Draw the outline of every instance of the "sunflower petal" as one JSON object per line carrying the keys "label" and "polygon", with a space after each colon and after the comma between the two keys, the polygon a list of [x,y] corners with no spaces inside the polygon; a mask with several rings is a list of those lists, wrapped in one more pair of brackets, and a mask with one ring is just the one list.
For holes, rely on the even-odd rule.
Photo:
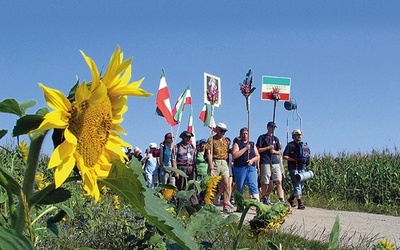
{"label": "sunflower petal", "polygon": [[72,106],[70,102],[61,91],[55,89],[49,88],[40,83],[39,84],[40,88],[44,91],[45,99],[47,104],[52,108],[58,110],[62,110],[68,112],[71,108]]}

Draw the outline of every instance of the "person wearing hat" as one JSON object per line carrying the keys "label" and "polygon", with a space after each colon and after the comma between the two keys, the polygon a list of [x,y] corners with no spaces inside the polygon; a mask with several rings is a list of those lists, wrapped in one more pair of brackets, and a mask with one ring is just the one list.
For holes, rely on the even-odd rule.
{"label": "person wearing hat", "polygon": [[162,176],[161,182],[164,184],[168,184],[175,185],[175,178],[171,173],[171,172],[168,168],[168,167],[172,167],[172,146],[173,138],[172,133],[166,133],[164,137],[163,145],[160,149],[160,162],[161,178]]}
{"label": "person wearing hat", "polygon": [[229,165],[228,165],[230,150],[230,146],[231,140],[224,135],[227,131],[227,126],[223,123],[218,123],[216,127],[216,133],[213,137],[208,138],[206,147],[208,156],[208,160],[211,176],[215,176],[220,175],[222,178],[222,185],[218,185],[218,193],[217,198],[223,193],[223,211],[226,213],[232,213],[232,206],[230,206],[231,187]]}
{"label": "person wearing hat", "polygon": [[274,134],[275,129],[277,126],[273,121],[267,122],[267,133],[259,136],[256,144],[258,151],[260,155],[260,177],[262,197],[262,202],[267,205],[272,205],[270,198],[270,194],[273,189],[273,184],[276,184],[279,201],[284,202],[284,191],[282,187],[282,171],[280,161],[281,149],[279,140]]}
{"label": "person wearing hat", "polygon": [[141,161],[143,157],[142,155],[142,151],[139,149],[141,148],[135,147],[133,151],[133,156],[137,159],[139,160],[137,161]]}
{"label": "person wearing hat", "polygon": [[[289,142],[286,147],[283,153],[283,159],[288,162],[288,168],[293,188],[293,193],[288,201],[292,207],[296,206],[294,200],[296,197],[298,204],[298,209],[306,209],[301,199],[302,190],[304,186],[304,181],[298,181],[295,177],[296,174],[304,172],[307,165],[308,165],[309,161],[305,162],[301,161],[300,150],[303,146],[302,137],[302,132],[299,128],[292,131],[292,137],[293,141]],[[308,147],[307,143],[303,144]]]}
{"label": "person wearing hat", "polygon": [[[180,170],[184,172],[188,176],[187,180],[183,177],[181,177],[178,173],[174,173],[175,181],[176,186],[178,190],[186,190],[187,181],[195,180],[196,177],[195,172],[196,172],[195,167],[195,158],[196,150],[191,142],[191,138],[194,137],[192,133],[188,131],[184,131],[179,135],[182,140],[173,147],[172,156],[172,167]],[[198,206],[198,201],[196,192],[194,193],[191,198],[192,205]]]}
{"label": "person wearing hat", "polygon": [[149,188],[154,188],[155,184],[158,183],[158,168],[157,159],[153,154],[157,148],[157,144],[153,142],[149,144],[149,150],[146,154],[146,155],[142,160],[142,164],[144,164],[144,171],[146,182],[146,186]]}

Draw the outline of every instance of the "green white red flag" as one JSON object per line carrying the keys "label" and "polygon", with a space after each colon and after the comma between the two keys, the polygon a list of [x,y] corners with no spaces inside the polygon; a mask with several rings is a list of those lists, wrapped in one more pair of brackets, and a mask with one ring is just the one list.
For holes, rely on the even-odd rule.
{"label": "green white red flag", "polygon": [[164,70],[162,70],[159,87],[156,98],[156,113],[166,119],[166,122],[172,126],[174,126],[178,124],[174,119],[172,114],[170,100],[170,94],[166,81]]}
{"label": "green white red flag", "polygon": [[193,123],[192,109],[191,107],[190,114],[188,124],[188,126],[187,131],[191,132],[193,135],[193,137],[191,139],[192,144],[193,144],[195,148],[196,146],[196,141],[194,128]]}
{"label": "green white red flag", "polygon": [[210,128],[215,128],[216,126],[214,118],[212,115],[211,105],[205,103],[203,108],[200,114],[199,119],[204,122],[204,126],[208,126]]}
{"label": "green white red flag", "polygon": [[180,123],[182,118],[182,114],[184,110],[184,106],[188,104],[192,104],[191,92],[190,91],[190,86],[188,86],[185,90],[179,97],[172,111],[172,113],[174,120],[178,123]]}

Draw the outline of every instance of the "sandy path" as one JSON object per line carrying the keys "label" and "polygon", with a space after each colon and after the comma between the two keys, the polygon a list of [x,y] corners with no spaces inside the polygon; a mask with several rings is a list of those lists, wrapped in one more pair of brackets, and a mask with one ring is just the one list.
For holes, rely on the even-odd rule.
{"label": "sandy path", "polygon": [[[282,226],[280,230],[284,232],[291,232],[308,239],[312,239],[322,241],[327,241],[338,214],[340,223],[340,245],[352,246],[361,244],[366,247],[371,247],[371,245],[384,238],[389,238],[391,242],[400,248],[400,217],[356,212],[338,211],[321,209],[319,208],[308,207],[304,210],[299,210],[295,207]],[[255,216],[255,211],[250,211],[246,217],[247,221],[251,219]]]}

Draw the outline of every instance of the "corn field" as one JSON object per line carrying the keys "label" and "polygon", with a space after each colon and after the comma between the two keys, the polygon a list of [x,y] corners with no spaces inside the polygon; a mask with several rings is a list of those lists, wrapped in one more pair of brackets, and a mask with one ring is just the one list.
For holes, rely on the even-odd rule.
{"label": "corn field", "polygon": [[[315,155],[312,159],[312,163],[307,167],[314,172],[314,178],[306,182],[306,187],[303,194],[318,197],[336,198],[342,201],[350,201],[359,204],[381,205],[398,207],[400,204],[400,187],[399,183],[400,155],[398,151],[392,152],[386,149],[379,152],[375,150],[368,154],[358,153],[340,153],[336,156],[329,154]],[[285,182],[285,190],[290,190],[290,183]]]}

